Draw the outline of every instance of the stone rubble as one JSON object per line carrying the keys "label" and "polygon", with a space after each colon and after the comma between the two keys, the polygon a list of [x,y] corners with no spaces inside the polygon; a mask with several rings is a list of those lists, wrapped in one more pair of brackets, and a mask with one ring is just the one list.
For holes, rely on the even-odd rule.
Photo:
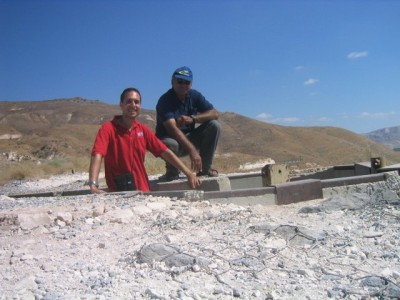
{"label": "stone rubble", "polygon": [[[352,192],[345,196],[333,195],[328,198],[281,206],[241,206],[230,204],[212,204],[207,201],[187,201],[166,197],[156,197],[137,194],[112,194],[49,197],[11,198],[0,192],[0,299],[272,299],[400,299],[400,177],[393,174],[382,187],[371,186],[372,194]],[[4,188],[8,193],[23,190],[15,185],[14,190],[8,186]],[[76,184],[83,185],[79,178]]]}

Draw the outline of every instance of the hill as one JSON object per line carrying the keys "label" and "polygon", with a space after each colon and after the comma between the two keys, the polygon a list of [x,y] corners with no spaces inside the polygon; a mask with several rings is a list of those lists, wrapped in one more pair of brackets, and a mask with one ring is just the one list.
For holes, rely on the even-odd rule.
{"label": "hill", "polygon": [[367,137],[374,141],[385,145],[393,149],[396,148],[400,148],[400,126],[396,126],[394,127],[390,127],[376,130],[366,134]]}
{"label": "hill", "polygon": [[[364,161],[369,161],[370,157],[377,156],[385,156],[388,163],[396,163],[400,161],[400,153],[371,140],[367,137],[344,129],[332,127],[295,127],[281,126],[258,121],[232,112],[221,112],[220,117],[223,132],[217,152],[215,165],[222,173],[227,172],[237,171],[241,164],[272,158],[278,163],[290,163],[298,167],[309,165],[329,166]],[[104,122],[111,119],[113,115],[120,113],[119,106],[107,104],[100,101],[87,100],[78,98],[29,102],[0,102],[0,151],[4,154],[1,158],[2,165],[10,166],[10,153],[13,153],[15,161],[33,161],[39,163],[51,159],[54,165],[57,160],[73,160],[71,167],[79,169],[77,158],[82,168],[87,170],[92,144],[99,126]],[[155,127],[155,110],[142,109],[140,121],[146,123],[153,131]],[[156,172],[160,172],[164,164],[158,160],[159,167]]]}

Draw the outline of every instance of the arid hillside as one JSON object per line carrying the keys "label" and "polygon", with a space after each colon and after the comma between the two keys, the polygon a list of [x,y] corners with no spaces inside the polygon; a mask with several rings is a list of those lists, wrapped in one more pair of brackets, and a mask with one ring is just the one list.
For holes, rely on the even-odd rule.
{"label": "arid hillside", "polygon": [[[221,112],[220,117],[223,133],[219,146],[215,164],[221,172],[231,172],[237,170],[241,164],[271,158],[278,163],[286,163],[295,164],[299,166],[307,164],[325,166],[365,161],[369,161],[370,157],[377,156],[385,156],[388,163],[395,163],[400,162],[400,153],[373,141],[366,137],[341,128],[327,127],[295,127],[281,126],[262,122],[229,112]],[[9,164],[11,151],[15,161],[31,160],[36,161],[60,158],[66,159],[75,158],[88,161],[93,141],[100,124],[121,111],[117,105],[111,105],[98,101],[87,100],[79,98],[29,102],[0,102],[0,150],[3,154],[1,158],[2,164]],[[155,124],[155,111],[143,109],[140,120],[154,130]]]}
{"label": "arid hillside", "polygon": [[366,134],[367,137],[374,141],[385,145],[389,147],[390,148],[396,148],[400,149],[400,126],[395,126],[393,127],[389,127],[380,129],[370,132]]}

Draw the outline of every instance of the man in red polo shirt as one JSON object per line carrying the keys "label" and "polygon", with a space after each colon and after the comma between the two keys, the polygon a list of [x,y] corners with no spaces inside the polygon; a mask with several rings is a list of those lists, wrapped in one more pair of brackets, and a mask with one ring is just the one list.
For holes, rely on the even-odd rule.
{"label": "man in red polo shirt", "polygon": [[102,161],[104,158],[106,183],[110,192],[129,190],[149,191],[149,182],[144,163],[146,151],[150,151],[154,156],[162,158],[176,167],[180,170],[187,176],[190,187],[195,188],[200,185],[200,181],[182,161],[158,139],[150,129],[146,125],[139,123],[136,119],[140,113],[141,107],[141,96],[139,91],[134,88],[127,88],[122,93],[120,97],[120,107],[123,115],[115,116],[112,121],[107,122],[102,125],[97,134],[92,151],[89,173],[89,185],[92,192],[95,193],[105,192],[98,188],[98,178]]}

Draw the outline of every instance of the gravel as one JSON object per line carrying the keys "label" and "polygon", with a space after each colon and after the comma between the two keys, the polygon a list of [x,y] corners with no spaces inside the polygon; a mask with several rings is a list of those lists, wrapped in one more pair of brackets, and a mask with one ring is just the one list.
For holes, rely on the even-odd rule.
{"label": "gravel", "polygon": [[72,174],[43,180],[12,183],[0,189],[0,299],[294,299],[400,299],[400,198],[400,179],[395,174],[383,185],[369,184],[367,193],[352,192],[344,197],[337,196],[282,206],[241,206],[230,204],[212,204],[207,201],[190,202],[172,198],[145,196],[133,193],[71,196],[11,198],[10,194],[69,189],[83,189],[87,174]]}

